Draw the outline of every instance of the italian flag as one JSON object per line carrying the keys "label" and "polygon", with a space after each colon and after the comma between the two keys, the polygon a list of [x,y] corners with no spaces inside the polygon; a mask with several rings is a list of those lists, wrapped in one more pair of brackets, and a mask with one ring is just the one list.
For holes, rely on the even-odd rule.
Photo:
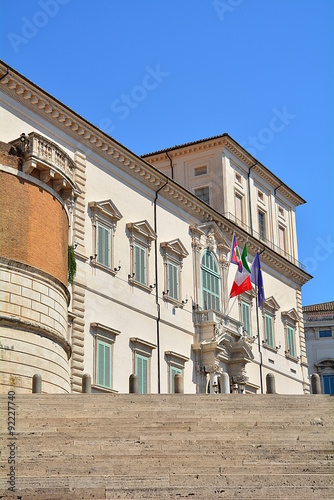
{"label": "italian flag", "polygon": [[252,290],[252,286],[250,278],[251,271],[248,264],[247,259],[247,248],[246,244],[245,244],[241,258],[242,266],[241,271],[239,267],[238,267],[232,287],[230,294],[230,298],[236,297],[246,291]]}

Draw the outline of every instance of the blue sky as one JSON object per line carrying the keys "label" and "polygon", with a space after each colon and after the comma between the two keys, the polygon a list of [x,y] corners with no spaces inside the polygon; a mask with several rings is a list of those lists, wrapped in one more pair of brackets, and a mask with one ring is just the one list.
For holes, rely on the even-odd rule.
{"label": "blue sky", "polygon": [[[307,204],[297,208],[297,225],[300,261],[305,263],[314,279],[302,288],[303,305],[333,300],[334,265],[333,184],[334,156],[333,152],[334,122],[333,40],[334,0],[93,0],[1,0],[1,59],[135,152],[139,154],[227,132],[286,183],[306,200]],[[271,126],[273,117],[279,113],[284,117],[279,130]]]}

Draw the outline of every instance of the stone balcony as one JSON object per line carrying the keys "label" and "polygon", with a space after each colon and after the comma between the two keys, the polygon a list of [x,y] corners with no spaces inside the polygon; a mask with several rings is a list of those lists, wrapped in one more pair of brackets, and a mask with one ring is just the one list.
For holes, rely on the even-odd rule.
{"label": "stone balcony", "polygon": [[245,365],[254,359],[252,345],[255,341],[255,337],[248,337],[244,332],[244,327],[242,323],[229,316],[214,310],[194,310],[194,320],[198,336],[198,340],[192,346],[193,351],[197,353],[201,372],[205,374],[218,374],[223,371],[227,371],[231,379],[239,380],[247,380]]}
{"label": "stone balcony", "polygon": [[79,191],[74,181],[74,171],[76,167],[74,161],[61,148],[51,141],[35,132],[31,132],[28,136],[23,133],[18,139],[9,142],[20,151],[22,159],[22,171],[26,174],[38,177],[41,181],[46,183],[65,199]]}

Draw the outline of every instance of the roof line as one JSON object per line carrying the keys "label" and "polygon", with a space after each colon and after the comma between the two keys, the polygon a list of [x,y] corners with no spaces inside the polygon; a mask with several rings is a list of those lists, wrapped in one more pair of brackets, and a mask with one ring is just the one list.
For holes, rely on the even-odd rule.
{"label": "roof line", "polygon": [[164,153],[178,150],[184,148],[213,140],[221,139],[226,138],[233,142],[235,146],[241,150],[247,156],[261,168],[267,172],[270,175],[275,178],[279,185],[290,191],[295,197],[299,199],[301,205],[306,203],[306,200],[304,199],[290,187],[285,183],[276,175],[252,155],[242,146],[233,138],[227,133],[225,133],[207,138],[189,142],[183,144],[172,146],[172,147],[141,155],[141,158],[145,159],[152,156]]}
{"label": "roof line", "polygon": [[108,134],[99,128],[84,117],[55,97],[38,85],[7,64],[7,63],[0,59],[0,64],[6,66],[8,71],[9,70],[24,80],[30,85],[32,85],[41,92],[45,94],[48,98],[52,100],[56,103],[64,108],[70,113],[78,118],[84,122],[89,126],[93,128],[110,140],[114,141],[118,146],[124,149],[129,153],[139,159],[143,161],[143,158],[125,146],[113,137]]}

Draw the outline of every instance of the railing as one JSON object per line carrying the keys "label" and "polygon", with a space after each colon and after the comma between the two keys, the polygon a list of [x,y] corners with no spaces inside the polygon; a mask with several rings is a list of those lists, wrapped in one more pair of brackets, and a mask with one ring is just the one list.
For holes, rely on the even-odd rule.
{"label": "railing", "polygon": [[256,231],[242,221],[236,218],[234,214],[229,212],[223,214],[223,216],[243,229],[252,236],[254,237],[269,248],[277,253],[304,271],[306,271],[306,266],[297,259],[293,257],[293,256],[286,252],[286,250],[281,248],[268,239],[263,237]]}
{"label": "railing", "polygon": [[195,309],[195,320],[197,324],[216,323],[217,325],[222,324],[234,333],[238,335],[243,335],[243,324],[233,318],[222,313],[211,309],[209,310],[203,310]]}
{"label": "railing", "polygon": [[24,161],[28,160],[31,158],[47,163],[51,168],[55,168],[59,173],[64,175],[73,183],[75,165],[74,161],[54,143],[35,132],[31,132],[28,136],[22,137],[10,143],[19,148],[23,153]]}

